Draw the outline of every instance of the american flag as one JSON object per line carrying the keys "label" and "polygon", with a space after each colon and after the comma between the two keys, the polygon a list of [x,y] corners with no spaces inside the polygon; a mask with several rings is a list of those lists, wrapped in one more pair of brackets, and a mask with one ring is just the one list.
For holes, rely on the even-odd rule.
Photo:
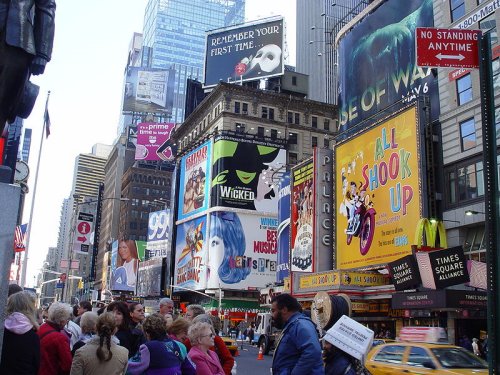
{"label": "american flag", "polygon": [[24,251],[26,247],[25,244],[25,240],[27,225],[29,224],[24,224],[16,226],[14,242],[14,248],[15,252],[19,252]]}

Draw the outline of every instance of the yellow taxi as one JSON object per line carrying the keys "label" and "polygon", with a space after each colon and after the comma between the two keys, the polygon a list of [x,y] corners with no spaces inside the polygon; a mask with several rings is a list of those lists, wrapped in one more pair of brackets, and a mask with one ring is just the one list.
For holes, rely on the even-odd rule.
{"label": "yellow taxi", "polygon": [[222,335],[221,339],[223,340],[231,354],[234,357],[239,355],[238,346],[236,340],[229,337],[223,337]]}
{"label": "yellow taxi", "polygon": [[452,374],[456,375],[465,374],[488,374],[488,370],[487,363],[472,353],[460,347],[446,344],[436,344],[413,342],[395,342],[375,346],[368,354],[365,363],[365,367],[370,371],[372,375],[407,374],[415,374],[424,375],[428,374],[437,375],[443,375]]}

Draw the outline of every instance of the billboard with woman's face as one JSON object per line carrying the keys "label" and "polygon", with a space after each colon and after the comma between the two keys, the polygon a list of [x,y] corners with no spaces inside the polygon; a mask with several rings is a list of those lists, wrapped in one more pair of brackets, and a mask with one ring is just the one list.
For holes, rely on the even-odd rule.
{"label": "billboard with woman's face", "polygon": [[111,269],[112,274],[111,277],[111,290],[135,293],[136,287],[137,273],[139,261],[138,247],[135,240],[125,240],[115,241],[112,246]]}
{"label": "billboard with woman's face", "polygon": [[207,288],[241,289],[254,288],[262,288],[276,280],[277,260],[277,233],[278,221],[277,217],[270,217],[259,215],[244,214],[231,212],[215,212],[210,214],[210,235],[208,243],[209,274]]}

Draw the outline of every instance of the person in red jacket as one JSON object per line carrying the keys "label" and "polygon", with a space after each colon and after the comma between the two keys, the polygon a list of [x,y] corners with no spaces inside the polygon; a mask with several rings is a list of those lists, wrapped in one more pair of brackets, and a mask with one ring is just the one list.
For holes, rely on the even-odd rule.
{"label": "person in red jacket", "polygon": [[37,333],[40,339],[40,351],[41,349],[40,366],[38,375],[58,375],[69,374],[71,368],[72,360],[70,349],[69,338],[64,332],[64,327],[71,318],[72,312],[72,308],[69,304],[58,302],[54,302],[50,307],[48,311],[48,319],[40,328]]}

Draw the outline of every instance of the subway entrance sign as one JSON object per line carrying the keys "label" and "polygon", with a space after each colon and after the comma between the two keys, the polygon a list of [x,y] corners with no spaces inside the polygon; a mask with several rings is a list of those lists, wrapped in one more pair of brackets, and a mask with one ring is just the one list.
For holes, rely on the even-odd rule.
{"label": "subway entrance sign", "polygon": [[478,68],[479,68],[479,40],[482,32],[478,30],[450,29],[431,28],[416,28],[417,66],[436,67]]}

